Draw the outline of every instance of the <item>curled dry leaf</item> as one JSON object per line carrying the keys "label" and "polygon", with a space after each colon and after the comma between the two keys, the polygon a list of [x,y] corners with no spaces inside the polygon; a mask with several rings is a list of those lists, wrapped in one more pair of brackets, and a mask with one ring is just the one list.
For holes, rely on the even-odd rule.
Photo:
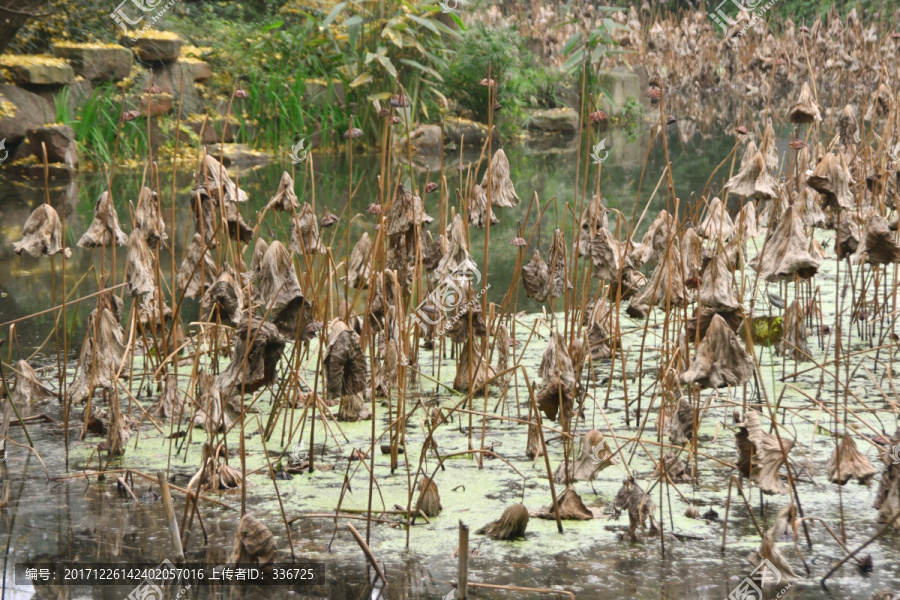
{"label": "curled dry leaf", "polygon": [[136,227],[141,230],[150,248],[156,248],[160,243],[165,244],[168,236],[165,232],[165,225],[162,217],[158,193],[145,186],[140,191],[135,212]]}
{"label": "curled dry leaf", "polygon": [[224,263],[215,280],[203,296],[201,304],[201,313],[207,321],[214,322],[218,318],[223,324],[233,327],[239,326],[244,320],[244,293],[239,284],[237,275],[229,263]]}
{"label": "curled dry leaf", "polygon": [[62,228],[58,213],[48,204],[40,204],[31,214],[25,222],[22,229],[23,237],[20,241],[13,243],[15,254],[20,255],[24,252],[34,257],[45,256],[51,256],[62,252],[65,258],[71,257],[71,250],[63,246]]}
{"label": "curled dry leaf", "polygon": [[129,238],[125,277],[129,295],[133,297],[144,296],[151,293],[156,289],[155,274],[155,259],[141,230],[136,228],[132,232]]}
{"label": "curled dry leaf", "polygon": [[867,485],[869,480],[878,472],[867,457],[859,451],[849,429],[842,437],[840,444],[836,447],[829,460],[828,465],[829,480],[840,485],[844,485],[851,479],[856,479],[861,485]]}
{"label": "curled dry leaf", "polygon": [[190,245],[185,254],[176,278],[176,283],[186,297],[196,299],[202,296],[210,285],[214,283],[218,269],[199,233],[195,233]]}
{"label": "curled dry leaf", "polygon": [[235,535],[234,546],[230,562],[236,565],[256,564],[265,567],[275,562],[277,548],[275,539],[272,533],[266,525],[248,513],[241,518]]}
{"label": "curled dry leaf", "polygon": [[294,190],[294,180],[288,172],[284,171],[281,176],[277,190],[266,206],[265,211],[272,210],[293,213],[299,208],[299,204],[297,196]]}
{"label": "curled dry leaf", "polygon": [[758,256],[751,261],[751,265],[758,273],[760,278],[770,282],[793,281],[795,275],[807,280],[818,272],[819,262],[809,252],[809,242],[799,215],[793,206],[789,206],[774,229],[770,229],[762,250]]}
{"label": "curled dry leaf", "polygon": [[[585,506],[581,498],[572,487],[567,487],[557,498],[556,504],[559,510],[559,516],[561,520],[589,520],[594,518],[594,514],[592,510]],[[542,519],[556,519],[556,514],[554,509],[554,505],[551,501],[551,503],[535,513],[535,516]]]}
{"label": "curled dry leaf", "polygon": [[681,379],[683,383],[697,383],[704,389],[739,385],[750,380],[754,370],[753,362],[743,344],[721,316],[717,314],[712,316],[710,323],[705,335],[697,346],[696,354],[689,369],[682,374]]}
{"label": "curled dry leaf", "polygon": [[115,245],[122,246],[128,242],[128,238],[121,228],[116,210],[113,205],[108,191],[104,191],[99,197],[94,207],[93,218],[90,226],[77,243],[78,247],[89,248],[103,247]]}
{"label": "curled dry leaf", "polygon": [[[510,175],[510,165],[507,157],[503,149],[498,149],[492,157],[489,170],[485,172],[481,185],[484,190],[488,190],[488,184],[490,184],[491,202],[492,207],[510,208],[518,205],[520,200],[515,191]],[[490,173],[490,182],[488,180],[488,173]]]}
{"label": "curled dry leaf", "polygon": [[16,405],[22,407],[26,407],[34,403],[51,399],[55,399],[59,396],[47,387],[38,374],[30,365],[26,360],[20,359],[16,364],[16,375],[15,386],[11,394],[11,398]]}

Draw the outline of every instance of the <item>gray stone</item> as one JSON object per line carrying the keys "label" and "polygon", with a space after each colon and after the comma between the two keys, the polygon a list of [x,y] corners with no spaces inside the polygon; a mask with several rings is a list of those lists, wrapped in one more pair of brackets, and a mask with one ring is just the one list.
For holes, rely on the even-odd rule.
{"label": "gray stone", "polygon": [[211,144],[206,147],[208,154],[219,160],[221,155],[223,165],[228,168],[235,167],[246,168],[268,163],[271,157],[266,153],[252,150],[245,144],[237,143],[232,144],[224,144],[224,151],[221,144]]}
{"label": "gray stone", "polygon": [[646,85],[642,87],[642,78],[640,73],[624,69],[614,69],[605,73],[601,73],[598,79],[600,87],[605,90],[607,94],[598,94],[600,108],[612,116],[621,116],[630,98],[641,102]]}
{"label": "gray stone", "polygon": [[[208,64],[202,61],[179,59],[178,61],[154,67],[152,71],[152,84],[160,88],[161,92],[173,95],[174,106],[181,105],[181,115],[184,120],[190,115],[201,112],[205,104],[202,96],[195,83],[211,76],[211,71]],[[151,84],[151,70],[143,70],[135,80],[135,89],[143,90]],[[181,90],[182,95],[178,97]]]}
{"label": "gray stone", "polygon": [[200,138],[201,144],[213,144],[220,143],[223,138],[223,128],[224,130],[224,141],[227,143],[233,142],[235,138],[235,134],[239,128],[239,124],[233,120],[228,122],[222,117],[215,117],[211,116],[207,119],[202,115],[194,115],[193,119],[185,122]]}
{"label": "gray stone", "polygon": [[139,101],[141,113],[146,116],[156,116],[168,113],[174,108],[174,100],[171,94],[163,92],[158,94],[142,94]]}
{"label": "gray stone", "polygon": [[134,42],[134,46],[135,52],[141,61],[149,63],[168,63],[173,62],[179,58],[182,42],[179,37],[172,35],[159,36],[157,37],[147,34]]}
{"label": "gray stone", "polygon": [[[442,149],[442,128],[438,125],[420,125],[410,132],[410,138],[415,149],[420,153],[440,153]],[[405,145],[405,139],[400,142],[401,147]]]}
{"label": "gray stone", "polygon": [[76,168],[79,164],[74,131],[70,126],[58,124],[50,124],[37,127],[28,131],[26,139],[16,150],[14,157],[14,162],[30,156],[35,157],[39,163],[43,163],[43,144],[46,148],[48,164],[61,164],[71,168]]}
{"label": "gray stone", "polygon": [[[457,144],[472,145],[483,145],[488,138],[488,126],[484,124],[466,119],[460,118],[448,118],[444,120],[444,134],[446,138]],[[500,134],[495,126],[491,134],[493,148],[499,147],[500,141]]]}
{"label": "gray stone", "polygon": [[120,45],[106,45],[60,43],[52,45],[54,54],[69,61],[76,74],[80,75],[86,79],[97,82],[113,80],[120,81],[129,75],[133,61],[132,51]]}
{"label": "gray stone", "polygon": [[44,124],[54,122],[56,118],[56,113],[53,103],[48,102],[36,94],[13,85],[5,84],[0,84],[0,140],[6,139],[7,145],[16,144],[25,138],[28,130]]}
{"label": "gray stone", "polygon": [[59,86],[71,83],[74,79],[75,74],[72,68],[65,60],[52,57],[37,55],[0,55],[0,67],[8,73],[14,82],[25,85],[34,85],[38,86],[49,85]]}
{"label": "gray stone", "polygon": [[65,87],[68,94],[67,101],[67,106],[69,115],[74,118],[77,112],[87,101],[91,97],[94,87],[90,80],[79,77],[72,83]]}
{"label": "gray stone", "polygon": [[533,131],[543,133],[567,135],[574,135],[578,129],[578,113],[572,108],[565,107],[556,109],[541,109],[528,111],[524,125],[524,128]]}
{"label": "gray stone", "polygon": [[345,101],[345,97],[343,85],[340,81],[332,81],[330,84],[324,80],[313,79],[305,81],[305,96],[308,102],[313,105],[318,107],[335,106],[343,106]]}

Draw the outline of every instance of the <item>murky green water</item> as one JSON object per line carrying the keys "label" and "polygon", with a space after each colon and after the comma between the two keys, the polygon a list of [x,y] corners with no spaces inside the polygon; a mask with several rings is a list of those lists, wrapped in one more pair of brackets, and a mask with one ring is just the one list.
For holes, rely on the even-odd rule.
{"label": "murky green water", "polygon": [[[724,599],[752,569],[746,558],[760,540],[740,497],[733,495],[726,548],[720,549],[730,467],[701,457],[699,484],[653,489],[654,501],[663,507],[664,555],[659,538],[620,539],[628,517],[563,522],[564,534],[557,533],[556,522],[532,518],[525,541],[496,542],[473,533],[515,501],[537,510],[551,502],[545,463],[526,459],[524,426],[492,420],[484,444],[506,458],[523,476],[498,459],[485,460],[480,470],[470,456],[448,459],[435,476],[444,509],[440,516],[411,527],[408,548],[404,527],[373,522],[370,542],[391,583],[380,592],[387,598],[444,598],[456,577],[457,526],[460,520],[472,527],[470,579],[486,583],[572,590],[579,598]],[[97,436],[79,442],[77,422],[70,430],[69,471],[65,467],[60,406],[50,403],[32,408],[58,421],[27,426],[49,471],[25,448],[11,447],[0,474],[10,485],[10,504],[3,512],[0,545],[6,548],[4,598],[32,597],[33,589],[12,584],[12,564],[25,559],[46,558],[154,562],[169,556],[172,548],[160,502],[138,504],[116,493],[115,481],[79,476],[79,470],[98,467]],[[379,596],[369,587],[365,559],[343,523],[316,516],[335,510],[353,448],[368,449],[372,422],[329,424],[331,432],[317,421],[314,440],[319,470],[277,482],[287,517],[302,516],[290,526],[297,556],[326,562],[326,583],[291,596],[283,589],[235,590],[234,596],[362,598]],[[566,147],[540,152],[508,148],[516,190],[524,202],[516,209],[498,209],[501,222],[492,228],[488,270],[492,301],[499,301],[509,286],[517,251],[506,243],[516,235],[516,220],[524,220],[529,194],[536,190],[542,204],[556,196],[540,227],[540,249],[547,248],[553,229],[575,197],[574,153]],[[877,482],[870,489],[850,482],[839,494],[827,480],[826,463],[835,442],[811,423],[834,427],[828,415],[806,410],[784,417],[797,442],[791,457],[811,470],[798,485],[805,514],[820,517],[840,532],[842,506],[848,546],[854,548],[880,529],[873,506]],[[29,212],[43,199],[43,189],[4,180],[0,195],[0,324],[54,306],[50,260],[14,256],[11,245]],[[845,565],[823,590],[817,582],[844,553],[821,526],[811,527],[811,549],[802,536],[798,546],[813,575],[795,582],[783,599],[870,598],[875,589],[900,588],[900,537],[895,532],[868,547],[876,568],[869,575]],[[634,421],[625,425],[624,397],[634,403],[639,389],[645,412],[656,373],[624,379],[619,361],[611,374],[609,360],[596,363],[579,434],[595,426],[608,434],[604,414],[618,438],[630,438],[639,432]],[[85,173],[74,185],[50,191],[54,205],[67,207],[68,240],[75,253],[66,268],[66,289],[77,297],[96,290],[94,274],[79,285],[77,280],[92,267],[110,269],[110,258],[73,247],[90,220],[91,209],[104,184],[99,176]],[[247,423],[248,510],[267,524],[277,538],[280,557],[289,557],[284,525],[253,414]],[[602,189],[608,206],[632,217],[648,135],[618,143],[603,169]],[[195,523],[187,547],[188,560],[221,562],[230,555],[241,502],[239,492],[215,496],[238,511],[200,502],[208,543]],[[669,143],[677,194],[686,202],[702,193],[710,172],[731,150],[730,139],[689,146]],[[406,457],[414,471],[424,442],[421,410],[410,417],[406,455],[394,474],[376,442],[375,510],[408,504]],[[723,391],[702,394],[714,407],[705,414],[699,433],[700,451],[729,464],[736,460],[728,398],[742,399]],[[41,346],[53,326],[49,313],[18,325],[10,342],[8,324],[0,327],[4,363],[38,352],[34,366],[55,365],[54,342]],[[170,450],[168,421],[161,434],[147,424],[130,442],[125,456],[111,465],[152,473],[166,465]],[[325,240],[341,238],[348,213],[364,213],[352,226],[352,240],[374,221],[362,209],[376,197],[377,157],[353,157],[353,182],[363,182],[339,225],[325,231]],[[316,161],[316,204],[341,215],[347,200],[348,164],[343,157]],[[239,175],[251,199],[242,214],[250,224],[274,191],[284,165],[271,165]],[[621,463],[603,471],[594,482],[574,484],[585,503],[612,515],[612,502],[626,474]],[[516,352],[533,381],[549,331],[545,325],[526,347],[525,342],[536,315],[518,317]],[[191,223],[187,200],[191,175],[183,172],[175,178],[175,254],[180,259]],[[204,432],[195,429],[191,447],[170,455],[175,485],[184,486],[197,469]],[[441,426],[435,437],[442,455],[467,449],[469,419],[463,416]],[[757,345],[763,384],[770,400],[782,393],[782,359]],[[368,473],[356,460],[342,507],[363,510],[368,504]],[[142,174],[121,172],[114,177],[114,195],[121,220],[128,222],[127,201],[135,198]],[[849,382],[853,391],[877,406],[888,433],[894,432],[879,392],[861,367]],[[528,414],[520,380],[503,405],[493,389],[487,400],[487,411],[513,417]],[[638,482],[648,490],[654,463],[641,447],[630,443],[624,453]],[[823,323],[834,323],[834,261],[829,260],[816,278],[823,292]],[[423,374],[452,381],[455,360],[422,350],[419,359]],[[749,498],[761,526],[769,526],[787,497],[760,498],[755,488]],[[90,301],[68,311],[73,326],[69,362],[75,364]],[[655,147],[645,174],[639,212],[663,171],[663,154]],[[130,588],[99,587],[64,590],[62,597],[122,598]],[[625,337],[628,375],[636,371],[642,332]],[[686,499],[719,513],[719,522],[685,518]],[[461,400],[440,390],[423,378],[425,399],[451,406]],[[281,220],[269,215],[261,228],[264,236],[286,238]],[[479,598],[554,597],[478,589],[472,593]],[[796,386],[812,394],[820,384],[818,371],[797,377]],[[481,230],[472,229],[472,256],[481,264],[485,252]],[[804,572],[799,554],[789,542],[779,545],[799,574]],[[271,452],[286,448],[282,422],[266,445]],[[266,391],[257,399],[261,422],[267,419],[273,398]],[[552,469],[563,459],[559,439],[549,436]],[[387,406],[377,405],[376,432],[382,435],[388,424]],[[808,406],[800,394],[788,391],[781,406]],[[303,373],[311,380],[317,352],[314,342]],[[860,441],[860,448],[880,470],[881,465],[872,446]],[[183,312],[186,324],[197,315],[197,303],[186,303]],[[656,440],[654,410],[642,439]],[[473,444],[480,446],[481,418],[473,417]],[[125,248],[116,255],[117,281],[122,281]],[[647,212],[641,232],[664,204],[659,200]],[[532,312],[538,307],[519,294],[518,310]],[[56,299],[62,295],[61,263],[56,260]],[[148,404],[157,393],[145,386],[137,400]],[[819,361],[825,352],[813,335],[809,343]],[[423,460],[429,476],[438,466],[432,454]],[[162,192],[164,214],[171,215],[171,194]],[[659,348],[656,326],[648,337],[647,348]],[[21,427],[13,427],[9,438],[25,444]],[[437,217],[437,199],[428,196],[425,208]],[[171,190],[171,174],[161,173],[161,190]],[[643,325],[622,315],[624,331]],[[171,258],[163,251],[160,263],[168,276]],[[205,598],[211,590],[199,586],[188,594]],[[761,401],[755,386],[748,386],[749,401]],[[175,508],[180,520],[184,504],[176,493]],[[831,405],[830,379],[821,398]],[[650,320],[661,324],[664,314],[656,309]],[[887,389],[880,366],[872,374]],[[139,496],[149,484],[135,478]],[[484,398],[477,397],[473,408],[484,410]],[[656,367],[655,351],[644,365]],[[870,342],[853,339],[853,350]],[[352,521],[364,534],[366,521]]]}

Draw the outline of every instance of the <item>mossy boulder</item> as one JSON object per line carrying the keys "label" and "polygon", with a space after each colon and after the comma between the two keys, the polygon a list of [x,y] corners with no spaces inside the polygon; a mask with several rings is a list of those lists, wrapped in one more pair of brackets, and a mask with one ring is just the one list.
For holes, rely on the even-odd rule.
{"label": "mossy boulder", "polygon": [[63,59],[47,55],[6,55],[0,55],[0,70],[13,81],[23,85],[46,86],[50,85],[57,86],[68,84],[74,80],[75,74],[71,66]]}
{"label": "mossy boulder", "polygon": [[169,32],[165,32],[147,31],[139,38],[132,43],[136,54],[141,61],[147,63],[170,63],[176,61],[180,56],[182,41],[180,37]]}
{"label": "mossy boulder", "polygon": [[133,54],[129,49],[117,44],[97,44],[55,43],[52,50],[56,56],[67,60],[76,74],[94,82],[111,81],[120,81],[129,75],[133,60]]}
{"label": "mossy boulder", "polygon": [[36,94],[14,85],[0,84],[0,106],[2,110],[0,114],[0,139],[5,139],[8,144],[16,144],[24,139],[29,130],[54,120],[56,115],[54,105]]}
{"label": "mossy boulder", "polygon": [[525,129],[540,133],[567,135],[574,135],[578,129],[578,112],[571,108],[564,107],[555,109],[541,109],[529,111],[523,125]]}
{"label": "mossy boulder", "polygon": [[74,131],[70,126],[61,124],[52,124],[39,126],[28,131],[26,139],[16,150],[14,160],[19,161],[33,156],[39,163],[43,163],[43,150],[42,146],[46,146],[47,159],[48,163],[65,165],[74,168],[78,166],[78,157]]}
{"label": "mossy boulder", "polygon": [[[444,136],[458,145],[483,145],[488,138],[489,132],[488,126],[482,123],[462,118],[448,118],[444,120]],[[500,134],[495,126],[491,133],[493,148],[499,147],[500,141]]]}

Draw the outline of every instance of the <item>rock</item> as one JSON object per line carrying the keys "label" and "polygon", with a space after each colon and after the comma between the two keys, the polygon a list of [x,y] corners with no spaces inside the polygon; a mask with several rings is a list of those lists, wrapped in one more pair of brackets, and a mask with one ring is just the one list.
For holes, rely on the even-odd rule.
{"label": "rock", "polygon": [[[456,144],[475,145],[483,145],[488,137],[488,126],[471,120],[460,118],[447,118],[444,122],[444,132],[445,136]],[[500,134],[495,126],[491,133],[493,148],[499,147],[500,141]]]}
{"label": "rock", "polygon": [[91,97],[94,87],[91,81],[79,76],[75,80],[72,84],[67,85],[64,89],[68,92],[67,103],[67,108],[70,115],[74,116],[77,112],[87,101]]}
{"label": "rock", "polygon": [[305,95],[308,102],[315,106],[321,107],[338,105],[343,107],[345,100],[345,95],[342,82],[338,81],[333,81],[329,82],[318,79],[310,79],[305,82]]}
{"label": "rock", "polygon": [[52,48],[55,55],[68,60],[75,73],[91,81],[97,82],[113,80],[120,81],[129,75],[133,60],[133,54],[129,49],[117,44],[84,44],[63,42],[53,44]]}
{"label": "rock", "polygon": [[[438,125],[420,125],[410,133],[410,138],[414,147],[420,152],[427,153],[441,153],[443,139],[441,127]],[[400,144],[405,147],[405,142]]]}
{"label": "rock", "polygon": [[151,63],[170,63],[176,61],[179,57],[182,43],[181,38],[174,34],[166,32],[148,31],[143,36],[134,42],[134,49],[140,61]]}
{"label": "rock", "polygon": [[157,94],[143,94],[140,98],[140,109],[142,114],[146,116],[156,116],[170,112],[174,106],[174,99],[172,95],[168,93],[161,93]]}
{"label": "rock", "polygon": [[46,145],[48,163],[62,164],[75,169],[78,165],[78,158],[73,129],[69,125],[53,124],[51,125],[43,125],[28,131],[26,139],[16,150],[14,160],[18,161],[29,156],[34,156],[39,163],[43,163],[43,153],[42,144]]}
{"label": "rock", "polygon": [[24,139],[28,130],[55,120],[56,114],[54,106],[36,94],[13,85],[0,84],[0,139],[5,139],[8,144],[16,144]]}
{"label": "rock", "polygon": [[193,118],[186,123],[200,138],[201,143],[206,144],[216,144],[222,142],[223,132],[224,128],[224,142],[229,143],[234,142],[235,137],[235,133],[239,128],[239,124],[233,119],[226,123],[225,117],[210,117],[206,119],[205,115],[193,115]]}
{"label": "rock", "polygon": [[179,58],[176,62],[175,67],[181,69],[185,77],[185,81],[191,80],[195,82],[200,81],[206,81],[212,77],[212,71],[209,64],[201,60],[189,56],[184,58]]}
{"label": "rock", "polygon": [[640,73],[624,69],[614,69],[599,76],[599,86],[607,92],[599,97],[600,108],[612,116],[619,116],[623,114],[630,98],[639,101],[643,99],[643,91],[648,86],[642,85]]}
{"label": "rock", "polygon": [[524,124],[524,128],[535,132],[569,135],[574,135],[578,129],[578,112],[571,108],[565,107],[556,109],[541,109],[529,111]]}
{"label": "rock", "polygon": [[246,144],[238,143],[224,145],[224,154],[222,148],[222,144],[215,143],[207,146],[207,151],[209,155],[214,157],[218,160],[221,155],[223,165],[229,168],[236,167],[245,168],[268,163],[270,159],[269,155],[263,152],[255,151],[251,150]]}
{"label": "rock", "polygon": [[[212,74],[210,66],[205,62],[190,58],[181,58],[174,62],[155,66],[152,72],[152,85],[159,87],[161,91],[172,95],[175,106],[181,105],[181,115],[184,120],[190,115],[198,113],[203,109],[204,102],[199,90],[195,87],[194,83],[209,78]],[[151,71],[143,70],[135,79],[135,88],[141,90],[151,85]],[[180,98],[179,92],[183,93]]]}
{"label": "rock", "polygon": [[73,82],[75,74],[71,66],[63,59],[45,55],[0,55],[0,69],[4,69],[16,83],[27,85],[63,85]]}
{"label": "rock", "polygon": [[[34,179],[40,181],[44,179],[44,168],[43,164],[32,163],[28,164],[12,163],[6,168],[17,177],[25,179]],[[63,164],[48,164],[47,176],[49,180],[69,181],[75,179],[76,171],[71,166]]]}

